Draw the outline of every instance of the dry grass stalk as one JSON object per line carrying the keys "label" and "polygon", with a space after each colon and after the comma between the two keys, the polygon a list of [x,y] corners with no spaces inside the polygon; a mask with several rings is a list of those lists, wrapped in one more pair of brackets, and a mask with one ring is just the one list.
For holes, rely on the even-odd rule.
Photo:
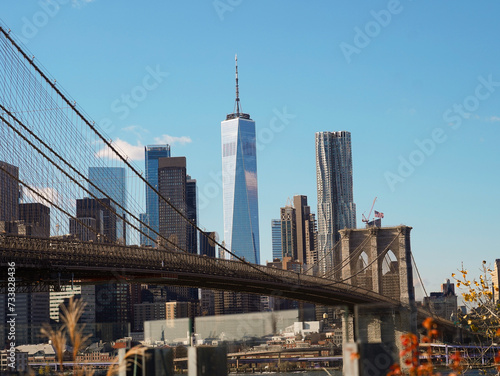
{"label": "dry grass stalk", "polygon": [[[72,357],[74,365],[73,372],[73,376],[94,376],[94,370],[88,366],[80,366],[76,364],[76,359],[79,351],[83,347],[90,336],[83,336],[83,330],[86,325],[77,323],[84,311],[85,305],[81,300],[76,300],[71,297],[67,306],[61,305],[61,318],[63,324],[59,329],[55,331],[48,325],[42,329],[42,333],[51,341],[55,349],[58,362],[60,366],[60,375],[64,375],[63,362],[64,353],[68,336],[70,342],[73,346]],[[140,367],[140,363],[135,359],[144,357],[145,347],[137,346],[127,352],[123,361],[119,363],[117,358],[107,371],[107,376],[117,375],[120,371],[136,365]]]}
{"label": "dry grass stalk", "polygon": [[135,346],[126,352],[125,356],[122,362],[119,362],[117,358],[107,371],[106,376],[112,376],[121,373],[119,372],[135,365],[141,367],[140,363],[135,359],[138,357],[143,357],[146,347],[140,346]]}
{"label": "dry grass stalk", "polygon": [[78,376],[91,376],[95,373],[91,367],[77,365],[76,361],[78,353],[90,336],[84,336],[83,331],[86,325],[77,323],[84,311],[85,303],[81,300],[71,297],[67,306],[61,304],[61,318],[63,325],[55,331],[48,325],[42,329],[42,333],[51,341],[56,353],[57,359],[60,366],[60,375],[64,374],[63,362],[64,358],[64,354],[68,336],[73,349],[72,353],[73,369],[73,375]]}

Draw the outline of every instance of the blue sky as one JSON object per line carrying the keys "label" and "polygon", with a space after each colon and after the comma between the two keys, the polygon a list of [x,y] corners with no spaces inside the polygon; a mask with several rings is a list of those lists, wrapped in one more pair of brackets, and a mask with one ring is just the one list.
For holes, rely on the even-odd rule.
{"label": "blue sky", "polygon": [[496,229],[500,206],[498,197],[500,154],[497,142],[500,135],[500,50],[498,46],[500,4],[490,1],[475,3],[463,1],[426,2],[402,0],[360,2],[228,0],[204,1],[77,1],[63,0],[22,2],[10,0],[0,2],[1,19],[80,105],[132,157],[143,157],[142,146],[163,141],[172,143],[172,156],[187,156],[188,173],[198,181],[200,201],[200,226],[222,233],[222,191],[219,180],[221,168],[220,123],[234,108],[234,54],[238,53],[242,109],[250,114],[257,124],[261,260],[271,260],[270,220],[279,216],[279,208],[294,194],[305,194],[316,213],[316,188],[314,132],[344,130],[352,132],[354,191],[359,228],[363,211],[367,213],[375,196],[379,197],[375,209],[385,213],[384,225],[412,225],[412,249],[427,290],[433,291],[463,263],[472,270],[478,270],[483,259],[491,262],[499,256]]}

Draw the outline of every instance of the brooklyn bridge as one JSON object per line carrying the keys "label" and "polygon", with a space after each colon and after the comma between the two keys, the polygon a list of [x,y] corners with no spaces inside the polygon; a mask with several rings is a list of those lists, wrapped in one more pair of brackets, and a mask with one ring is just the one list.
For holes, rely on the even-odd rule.
{"label": "brooklyn bridge", "polygon": [[[415,330],[417,320],[413,282],[415,267],[411,253],[410,236],[411,227],[402,225],[388,228],[348,229],[340,230],[341,238],[325,256],[334,260],[332,269],[319,274],[321,260],[293,271],[252,264],[227,249],[213,237],[208,240],[226,252],[226,259],[202,256],[188,252],[175,238],[165,236],[141,217],[142,205],[137,198],[145,187],[157,194],[160,204],[174,211],[190,228],[204,236],[209,236],[186,216],[186,212],[176,207],[145,179],[142,172],[96,124],[37,62],[35,57],[21,47],[4,27],[0,27],[0,116],[1,124],[0,171],[3,195],[20,193],[22,203],[38,203],[50,208],[50,234],[37,234],[37,229],[8,219],[6,212],[18,210],[5,204],[0,210],[0,267],[5,271],[11,264],[16,266],[16,287],[18,291],[55,290],[68,283],[96,284],[110,282],[186,286],[273,296],[331,306],[342,306],[350,309],[361,304],[384,304],[403,314],[401,330]],[[112,239],[89,222],[75,215],[75,202],[85,197],[95,200],[116,217],[117,225],[127,229],[127,238]],[[131,183],[126,193],[127,206],[121,203],[88,178],[87,173],[90,167],[123,167]],[[65,236],[70,226],[76,226],[91,235],[86,240]],[[9,278],[3,273],[1,288],[5,294]],[[146,238],[150,246],[130,245],[143,243]]]}

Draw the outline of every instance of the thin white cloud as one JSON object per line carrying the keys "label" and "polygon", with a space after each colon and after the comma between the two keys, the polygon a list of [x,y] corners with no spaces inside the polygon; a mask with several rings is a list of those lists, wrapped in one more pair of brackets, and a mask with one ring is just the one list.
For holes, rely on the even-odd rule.
{"label": "thin white cloud", "polygon": [[[139,140],[136,146],[118,138],[112,142],[112,145],[125,157],[131,160],[144,160],[144,147]],[[100,158],[119,159],[107,146],[103,146],[95,155]]]}
{"label": "thin white cloud", "polygon": [[60,205],[61,198],[59,194],[55,189],[48,187],[31,187],[31,189],[24,188],[23,191],[24,199],[28,202],[33,202],[40,203],[49,207],[53,204]]}
{"label": "thin white cloud", "polygon": [[500,116],[495,116],[495,115],[484,117],[478,116],[480,115],[475,115],[474,118],[483,122],[500,122]]}
{"label": "thin white cloud", "polygon": [[146,129],[140,126],[136,125],[132,125],[121,129],[121,131],[134,134],[138,139],[142,140],[144,135],[145,134],[149,134],[150,132]]}
{"label": "thin white cloud", "polygon": [[498,116],[489,116],[491,117],[487,118],[488,121],[493,122],[500,122],[500,117]]}
{"label": "thin white cloud", "polygon": [[88,3],[90,3],[94,1],[95,0],[72,0],[71,3],[73,7],[79,8]]}
{"label": "thin white cloud", "polygon": [[164,134],[163,136],[157,137],[154,138],[156,144],[168,144],[171,146],[175,144],[186,145],[184,144],[190,143],[192,142],[191,138],[187,136],[185,136],[177,137]]}

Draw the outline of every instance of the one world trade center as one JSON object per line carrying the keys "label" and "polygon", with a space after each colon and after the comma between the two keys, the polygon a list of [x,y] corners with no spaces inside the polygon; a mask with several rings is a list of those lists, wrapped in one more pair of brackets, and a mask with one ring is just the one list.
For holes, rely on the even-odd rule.
{"label": "one world trade center", "polygon": [[223,207],[224,211],[224,239],[226,248],[238,256],[249,262],[259,264],[260,260],[259,234],[257,168],[256,153],[256,140],[255,123],[248,114],[242,112],[239,97],[237,56],[236,59],[236,99],[233,113],[226,116],[226,120],[221,122],[222,154]]}

